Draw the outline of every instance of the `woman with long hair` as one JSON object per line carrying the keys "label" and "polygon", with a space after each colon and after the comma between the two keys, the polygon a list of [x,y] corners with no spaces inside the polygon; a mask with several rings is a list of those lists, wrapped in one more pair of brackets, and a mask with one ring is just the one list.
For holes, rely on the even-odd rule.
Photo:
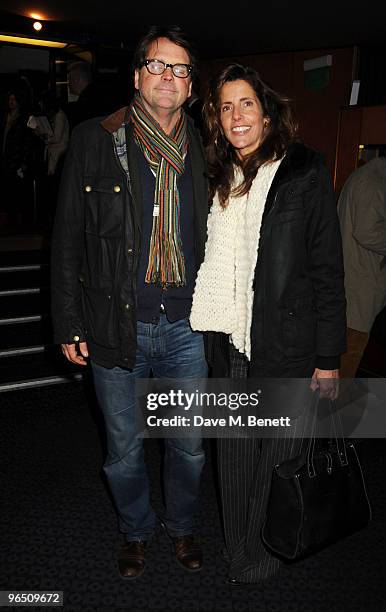
{"label": "woman with long hair", "polygon": [[[208,331],[209,359],[214,377],[251,378],[311,378],[311,388],[319,387],[326,397],[335,398],[340,357],[345,350],[345,303],[340,233],[331,179],[320,155],[300,142],[288,99],[270,88],[253,68],[231,63],[212,81],[204,107],[209,175],[213,202],[209,218],[205,259],[198,273],[190,321],[193,329]],[[273,466],[299,452],[299,435],[271,438],[222,438],[218,440],[218,460],[226,556],[229,563],[229,582],[234,585],[258,582],[276,573],[281,562],[267,551],[260,536],[265,514]]]}

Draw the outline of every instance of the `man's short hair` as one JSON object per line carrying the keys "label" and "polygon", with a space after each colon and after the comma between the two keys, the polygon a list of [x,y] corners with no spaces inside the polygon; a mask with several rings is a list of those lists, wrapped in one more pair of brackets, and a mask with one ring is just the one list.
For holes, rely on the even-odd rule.
{"label": "man's short hair", "polygon": [[175,44],[185,49],[189,56],[189,62],[193,67],[192,76],[193,76],[197,62],[197,57],[196,52],[191,42],[188,37],[179,26],[150,26],[150,29],[143,36],[138,43],[134,53],[133,64],[133,69],[140,69],[147,58],[148,49],[154,41],[160,38],[166,38]]}
{"label": "man's short hair", "polygon": [[88,62],[82,61],[78,61],[71,64],[68,70],[68,73],[76,73],[78,77],[85,81],[90,82],[92,81],[92,70],[91,66]]}

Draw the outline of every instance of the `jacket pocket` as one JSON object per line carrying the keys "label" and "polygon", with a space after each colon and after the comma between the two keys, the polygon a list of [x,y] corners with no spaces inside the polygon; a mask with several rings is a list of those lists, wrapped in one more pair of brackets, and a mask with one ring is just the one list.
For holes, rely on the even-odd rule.
{"label": "jacket pocket", "polygon": [[296,208],[285,210],[277,213],[273,221],[273,226],[285,223],[294,222],[302,222],[304,216],[304,212],[303,207]]}
{"label": "jacket pocket", "polygon": [[122,230],[123,215],[122,214],[122,200],[124,187],[121,181],[113,178],[105,177],[85,177],[83,187],[86,214],[85,223],[86,232],[108,238],[113,238],[120,237]]}
{"label": "jacket pocket", "polygon": [[290,186],[286,191],[281,201],[280,209],[277,212],[274,220],[274,224],[301,222],[304,217],[304,212],[307,201],[316,187],[316,178],[312,176],[305,180],[297,182]]}
{"label": "jacket pocket", "polygon": [[119,338],[117,332],[117,321],[115,309],[115,300],[113,294],[105,290],[88,287],[83,284],[83,305],[87,336],[90,336],[95,343],[110,348],[115,348],[119,346]]}
{"label": "jacket pocket", "polygon": [[316,329],[317,319],[317,313],[314,307],[312,295],[303,297],[287,299],[286,306],[281,309],[282,334],[284,354],[289,358],[294,359],[304,359],[310,357],[315,354]]}

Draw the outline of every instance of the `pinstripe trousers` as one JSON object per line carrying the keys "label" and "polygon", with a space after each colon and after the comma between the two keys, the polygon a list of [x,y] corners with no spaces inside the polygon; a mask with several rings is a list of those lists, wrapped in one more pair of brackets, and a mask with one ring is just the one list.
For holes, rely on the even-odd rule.
{"label": "pinstripe trousers", "polygon": [[[229,561],[229,576],[242,582],[253,583],[263,580],[275,574],[281,565],[279,560],[268,553],[261,539],[261,530],[264,522],[273,468],[276,464],[297,454],[300,448],[301,439],[294,437],[292,432],[291,436],[271,438],[220,438],[217,442],[219,478],[221,496],[224,537]],[[245,356],[240,353],[231,345],[230,350],[232,378],[246,378],[248,370],[248,362]]]}

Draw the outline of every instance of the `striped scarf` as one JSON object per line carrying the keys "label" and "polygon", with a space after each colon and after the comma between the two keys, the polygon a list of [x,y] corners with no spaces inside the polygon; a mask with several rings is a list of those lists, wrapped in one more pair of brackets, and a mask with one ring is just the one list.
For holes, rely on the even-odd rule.
{"label": "striped scarf", "polygon": [[186,117],[182,109],[180,118],[169,136],[162,129],[159,124],[144,108],[140,96],[136,94],[130,109],[130,119],[134,127],[134,137],[156,177],[153,214],[153,221],[149,253],[148,265],[144,283],[161,285],[162,287],[181,286],[186,284],[185,267],[180,230],[180,203],[176,177],[184,172],[184,159],[188,146]]}

